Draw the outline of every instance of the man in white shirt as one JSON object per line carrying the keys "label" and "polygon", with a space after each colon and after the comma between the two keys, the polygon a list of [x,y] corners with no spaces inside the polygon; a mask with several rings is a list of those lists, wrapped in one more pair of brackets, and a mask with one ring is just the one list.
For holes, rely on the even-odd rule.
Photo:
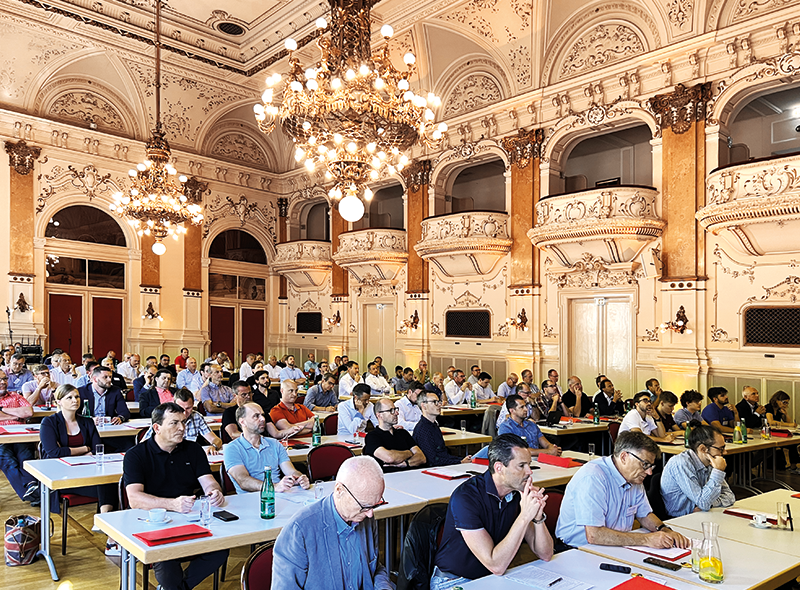
{"label": "man in white shirt", "polygon": [[447,397],[447,403],[451,405],[456,405],[464,403],[467,397],[467,392],[472,392],[473,386],[467,381],[463,370],[455,369],[453,372],[453,380],[445,386],[445,393]]}
{"label": "man in white shirt", "polygon": [[117,366],[117,373],[119,374],[128,381],[133,381],[140,375],[140,355],[135,353],[130,355],[129,359],[121,363]]}
{"label": "man in white shirt", "polygon": [[481,372],[478,378],[477,384],[473,386],[473,390],[479,403],[493,403],[502,401],[498,396],[497,398],[491,388],[490,382],[492,377],[486,372]]}
{"label": "man in white shirt", "polygon": [[346,373],[341,374],[339,381],[339,388],[338,392],[340,397],[351,395],[355,386],[361,382],[361,376],[359,373],[359,364],[355,361],[349,361],[346,365]]}
{"label": "man in white shirt", "polygon": [[254,373],[253,372],[252,366],[255,362],[255,354],[251,353],[248,353],[245,358],[245,362],[243,362],[239,370],[239,380],[246,380],[250,378]]}
{"label": "man in white shirt", "polygon": [[178,389],[185,388],[189,389],[194,394],[198,394],[197,393],[203,385],[205,380],[201,372],[197,370],[197,360],[193,357],[188,357],[186,360],[186,369],[182,370],[178,375],[176,384]]}
{"label": "man in white shirt", "polygon": [[471,374],[468,379],[469,384],[474,386],[478,382],[479,376],[481,373],[481,368],[477,365],[473,365],[471,368]]}
{"label": "man in white shirt", "polygon": [[519,378],[515,373],[511,373],[508,377],[499,387],[497,392],[497,396],[504,398],[506,398],[511,395],[517,393],[517,385]]}
{"label": "man in white shirt", "polygon": [[87,375],[87,364],[92,361],[96,360],[94,355],[91,353],[86,353],[82,355],[82,364],[74,369],[79,378]]}
{"label": "man in white shirt", "polygon": [[271,383],[278,384],[280,383],[280,373],[282,369],[277,363],[277,359],[275,355],[271,355],[268,360],[268,363],[264,367],[264,369],[267,373],[269,377]]}
{"label": "man in white shirt", "polygon": [[422,416],[421,408],[417,404],[418,396],[425,393],[423,384],[414,381],[401,399],[397,401],[395,406],[399,412],[397,425],[408,431],[411,434]]}
{"label": "man in white shirt", "polygon": [[640,432],[648,436],[656,442],[664,442],[669,443],[673,442],[675,436],[674,432],[667,432],[660,418],[656,421],[649,392],[645,391],[636,394],[634,398],[634,408],[626,414],[620,427],[619,433],[629,431]]}
{"label": "man in white shirt", "polygon": [[370,400],[370,390],[368,385],[361,383],[355,386],[352,392],[353,395],[351,399],[343,401],[336,407],[339,415],[337,433],[340,436],[352,436],[355,432],[359,431],[363,432],[366,428],[366,421],[372,422],[373,426],[377,427],[379,423],[374,411],[374,407]]}
{"label": "man in white shirt", "polygon": [[366,376],[365,383],[370,386],[372,396],[384,396],[390,394],[390,387],[387,381],[379,372],[379,366],[373,361],[368,364],[368,375]]}
{"label": "man in white shirt", "polygon": [[58,366],[53,368],[50,373],[50,380],[58,385],[68,384],[74,385],[78,378],[78,375],[69,355],[62,352]]}
{"label": "man in white shirt", "polygon": [[446,377],[444,378],[442,388],[446,387],[448,383],[450,383],[453,379],[453,372],[455,371],[456,367],[452,366],[449,366],[446,373]]}

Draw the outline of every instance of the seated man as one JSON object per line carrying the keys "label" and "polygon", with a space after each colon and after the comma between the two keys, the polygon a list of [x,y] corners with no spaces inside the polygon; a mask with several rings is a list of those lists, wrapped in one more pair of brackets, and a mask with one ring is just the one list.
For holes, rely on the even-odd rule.
{"label": "seated man", "polygon": [[121,363],[117,367],[117,372],[125,379],[130,382],[134,381],[139,376],[140,366],[140,355],[134,353],[126,360]]}
{"label": "seated man", "polygon": [[374,405],[370,402],[371,392],[370,387],[364,383],[360,383],[354,387],[351,399],[343,401],[337,406],[338,414],[338,423],[337,434],[340,436],[351,436],[358,431],[365,432],[367,421],[371,421],[373,426],[377,427],[379,423],[374,411]]}
{"label": "seated man", "polygon": [[759,401],[759,393],[757,389],[748,385],[744,385],[742,392],[742,400],[735,405],[740,419],[744,419],[747,428],[759,430],[762,426],[762,422],[766,415],[767,410],[765,406],[761,405]]}
{"label": "seated man", "polygon": [[[257,404],[252,402],[244,404],[236,409],[236,421],[243,434],[225,447],[225,467],[232,479],[237,493],[255,492],[260,491],[264,480],[265,469],[268,465],[272,471],[272,479],[277,492],[287,491],[295,485],[299,485],[304,489],[309,489],[310,485],[308,478],[295,469],[285,449],[274,439],[263,435],[266,425],[266,418],[261,407]],[[285,475],[281,480],[281,471]]]}
{"label": "seated man", "polygon": [[368,373],[364,380],[364,382],[370,386],[372,396],[382,396],[390,394],[390,388],[389,384],[384,377],[380,374],[378,365],[373,361],[368,364]]}
{"label": "seated man", "polygon": [[339,401],[335,389],[336,379],[331,373],[326,373],[319,383],[309,388],[305,398],[304,405],[313,411],[322,412],[335,412]]}
{"label": "seated man", "polygon": [[[540,412],[534,406],[531,399],[531,388],[529,384],[523,382],[516,386],[516,394],[522,398],[527,410],[526,418],[536,421],[540,418]],[[504,403],[497,418],[496,426],[499,428],[509,417],[509,410],[506,403]]]}
{"label": "seated man", "polygon": [[497,396],[502,398],[506,398],[511,395],[517,393],[517,385],[519,378],[517,374],[511,373],[504,382],[499,385],[497,392]]}
{"label": "seated man", "polygon": [[443,399],[444,393],[444,380],[443,376],[441,372],[434,372],[432,376],[430,381],[424,385],[424,389],[434,393],[438,396],[440,400]]}
{"label": "seated man", "polygon": [[193,394],[197,394],[202,386],[204,381],[202,374],[197,368],[197,360],[193,357],[188,357],[186,360],[186,365],[185,369],[178,373],[176,385],[178,389],[185,387],[189,389]]}
{"label": "seated man", "polygon": [[222,384],[223,378],[223,372],[219,365],[213,365],[208,365],[210,373],[207,381],[199,391],[200,399],[204,406],[208,414],[221,414],[227,408],[235,405],[233,391],[229,387]]}
{"label": "seated man", "polygon": [[282,431],[290,429],[293,425],[298,429],[294,434],[299,434],[310,433],[314,424],[314,414],[304,405],[295,403],[297,398],[297,384],[292,380],[286,380],[281,383],[281,402],[270,410],[270,417],[277,429]]}
{"label": "seated man", "polygon": [[[555,535],[568,545],[576,547],[588,544],[621,546],[632,545],[642,545],[654,548],[689,547],[690,541],[664,524],[652,511],[642,483],[647,475],[651,474],[660,453],[658,445],[642,432],[620,432],[615,444],[613,456],[602,457],[581,467],[566,487]],[[632,532],[635,518],[648,533],[643,534]]]}
{"label": "seated man", "polygon": [[473,392],[475,393],[477,402],[486,404],[491,403],[497,403],[502,401],[502,399],[496,396],[492,390],[490,382],[492,378],[490,374],[486,372],[480,372],[477,383],[473,387]]}
{"label": "seated man", "polygon": [[534,456],[543,453],[560,456],[562,452],[561,448],[549,442],[544,436],[536,424],[527,418],[528,409],[522,397],[517,394],[513,394],[506,399],[505,405],[509,412],[509,418],[498,429],[498,435],[510,433],[516,435],[525,440],[531,450],[530,455]]}
{"label": "seated man", "polygon": [[391,472],[421,466],[426,463],[425,455],[408,432],[401,428],[397,428],[398,410],[392,401],[387,398],[381,398],[375,404],[375,412],[379,422],[378,427],[369,432],[365,438],[363,454],[375,457],[385,472]]}
{"label": "seated man", "polygon": [[690,449],[673,457],[665,466],[661,479],[661,492],[668,515],[675,517],[682,516],[695,511],[707,511],[714,507],[729,507],[735,502],[736,498],[725,480],[725,471],[727,464],[725,460],[725,442],[723,436],[713,428],[695,421],[690,424],[692,430],[689,439]]}
{"label": "seated man", "polygon": [[[29,473],[23,469],[23,462],[35,459],[35,446],[31,443],[2,443],[0,447],[0,468],[16,493],[23,500],[38,505],[40,497],[40,487],[38,481]],[[22,424],[33,415],[33,409],[31,405],[21,394],[7,390],[8,377],[5,372],[0,369],[0,426]]]}
{"label": "seated man", "polygon": [[[399,366],[396,369],[396,377],[391,380],[397,394],[407,391],[411,384],[415,381],[414,376],[414,371],[409,367],[403,368]],[[397,375],[398,370],[401,372]]]}
{"label": "seated man", "polygon": [[[583,391],[582,382],[577,376],[571,376],[568,380],[568,390],[560,397],[569,411],[569,415],[576,417],[591,417],[593,407],[590,397]],[[557,373],[552,369],[549,373],[557,377]],[[551,378],[550,380],[558,388],[557,381]]]}
{"label": "seated man", "polygon": [[418,382],[424,384],[430,380],[429,376],[428,365],[427,361],[423,360],[419,360],[418,369],[414,371],[414,379]]}
{"label": "seated man", "polygon": [[700,411],[703,397],[698,391],[692,390],[687,390],[680,396],[680,402],[683,407],[676,412],[674,416],[674,420],[677,426],[683,430],[690,421],[695,420],[701,423],[703,422],[702,415]]}
{"label": "seated man", "polygon": [[146,366],[141,375],[133,380],[134,397],[135,401],[139,402],[143,392],[144,391],[155,387],[155,376],[159,369],[153,364]]}
{"label": "seated man", "polygon": [[78,389],[81,399],[81,408],[87,400],[90,412],[92,417],[109,417],[112,424],[118,425],[130,419],[130,413],[122,393],[119,388],[112,386],[112,371],[106,367],[97,364],[91,372],[91,383]]}
{"label": "seated man", "polygon": [[279,387],[275,388],[271,386],[271,379],[267,370],[261,370],[254,373],[253,396],[253,401],[261,406],[267,416],[270,410],[277,405],[280,401],[281,396]]}
{"label": "seated man", "polygon": [[563,401],[555,383],[547,379],[543,385],[543,392],[535,399],[535,405],[541,418],[552,424],[557,424],[563,416],[570,417],[569,410]]}
{"label": "seated man", "polygon": [[607,379],[602,379],[599,385],[600,391],[594,395],[593,401],[597,408],[601,416],[624,415],[624,404],[620,390],[614,389],[613,383]]}
{"label": "seated man", "polygon": [[437,418],[441,412],[441,402],[435,393],[422,391],[417,398],[417,404],[421,411],[421,417],[414,430],[413,436],[414,440],[426,458],[428,467],[451,465],[459,463],[467,463],[471,460],[471,456],[462,458],[449,454]]}
{"label": "seated man", "polygon": [[294,381],[297,386],[305,384],[306,378],[302,370],[295,365],[295,359],[293,355],[288,355],[286,358],[286,365],[280,372],[279,376],[281,383],[290,380]]}
{"label": "seated man", "polygon": [[702,417],[705,422],[719,431],[723,433],[732,433],[734,427],[739,421],[738,409],[729,402],[727,389],[721,387],[711,387],[708,391],[709,404],[702,410]]}
{"label": "seated man", "polygon": [[[183,389],[175,391],[173,400],[175,404],[183,409],[185,421],[184,439],[196,442],[204,446],[207,454],[212,455],[217,455],[222,449],[222,441],[210,429],[205,421],[204,417],[194,410],[194,399],[191,391],[187,389]],[[145,434],[143,440],[150,438],[154,433],[154,428],[152,425]],[[208,446],[204,445],[208,442]]]}
{"label": "seated man", "polygon": [[187,369],[187,363],[189,356],[189,349],[184,347],[180,349],[180,354],[174,359],[175,370],[178,375],[182,370]]}
{"label": "seated man", "polygon": [[424,387],[422,383],[418,382],[414,382],[403,397],[397,401],[396,406],[399,412],[397,421],[397,425],[402,428],[413,434],[415,427],[421,418],[422,414],[421,410],[417,404],[418,397],[424,392]]}
{"label": "seated man", "polygon": [[[238,408],[248,403],[252,402],[252,391],[249,385],[244,381],[237,381],[233,386],[235,397],[236,405],[226,409],[223,413],[221,427],[229,437],[233,440],[241,436],[241,430],[236,419],[236,412]],[[295,425],[284,431],[279,431],[273,423],[268,413],[261,406],[265,420],[265,428],[262,434],[278,440],[292,436],[300,431],[301,427]]]}
{"label": "seated man", "polygon": [[177,371],[174,364],[171,361],[170,356],[166,354],[162,354],[159,359],[158,369],[167,369],[171,373],[173,377],[177,377]]}
{"label": "seated man", "polygon": [[469,383],[473,385],[477,384],[479,377],[480,373],[482,372],[479,365],[475,365],[471,366],[471,373],[468,379]]}
{"label": "seated man", "polygon": [[307,590],[324,590],[354,588],[381,590],[394,589],[389,573],[379,560],[378,526],[373,517],[373,511],[382,504],[384,487],[383,474],[374,459],[362,456],[347,459],[339,469],[333,491],[322,500],[302,507],[282,529],[275,543],[273,558],[272,590],[292,590],[300,588]]}
{"label": "seated man", "polygon": [[[136,445],[125,454],[123,466],[124,481],[131,508],[146,510],[161,508],[184,514],[192,511],[195,501],[195,490],[202,488],[204,494],[209,496],[212,506],[222,506],[225,500],[222,491],[212,473],[206,455],[197,443],[184,439],[185,415],[183,408],[173,403],[159,405],[152,413],[154,436],[148,440]],[[157,563],[152,566],[159,584],[165,590],[182,590],[194,588],[226,562],[229,549],[200,553],[191,560],[186,570],[182,569],[181,558]]]}
{"label": "seated man", "polygon": [[648,392],[644,391],[637,393],[634,397],[634,407],[625,416],[620,427],[619,433],[630,431],[640,432],[648,436],[657,442],[661,442],[672,443],[675,437],[675,433],[671,431],[667,432],[663,423],[659,417],[656,421],[653,405]]}
{"label": "seated man", "polygon": [[516,555],[524,539],[535,555],[546,562],[553,557],[553,541],[546,527],[544,511],[547,499],[542,490],[533,486],[530,464],[530,451],[525,441],[514,435],[506,434],[496,437],[488,447],[489,467],[484,474],[467,480],[453,492],[448,506],[441,543],[435,557],[435,567],[431,582],[431,590],[450,588],[463,582],[492,574],[503,575]]}
{"label": "seated man", "polygon": [[239,372],[239,378],[242,380],[246,380],[251,377],[254,373],[253,368],[255,361],[256,355],[252,353],[248,353],[245,358],[245,360],[240,367]]}
{"label": "seated man", "polygon": [[8,374],[8,391],[12,392],[21,393],[23,384],[34,381],[33,373],[25,367],[26,359],[22,354],[16,353],[11,356]]}
{"label": "seated man", "polygon": [[348,396],[352,395],[353,390],[356,385],[361,382],[361,376],[359,373],[359,365],[354,361],[349,361],[345,366],[347,372],[341,373],[340,372],[338,393],[340,397]]}
{"label": "seated man", "polygon": [[149,418],[153,410],[159,405],[173,400],[175,394],[178,390],[171,386],[172,378],[172,373],[166,369],[162,368],[157,370],[154,380],[154,386],[150,388],[145,388],[141,389],[139,399],[140,417],[145,418]]}
{"label": "seated man", "polygon": [[460,369],[453,370],[453,380],[445,386],[446,400],[441,400],[451,405],[456,405],[464,403],[472,392],[473,386],[466,378],[464,372]]}

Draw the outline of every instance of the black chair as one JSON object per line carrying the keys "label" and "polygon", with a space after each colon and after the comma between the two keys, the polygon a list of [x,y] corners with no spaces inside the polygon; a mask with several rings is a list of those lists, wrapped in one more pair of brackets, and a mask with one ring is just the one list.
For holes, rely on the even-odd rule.
{"label": "black chair", "polygon": [[397,590],[429,590],[431,577],[435,562],[435,556],[441,540],[448,504],[444,503],[434,503],[423,508],[415,514],[410,523],[403,544],[397,581]]}
{"label": "black chair", "polygon": [[646,494],[648,498],[653,513],[663,521],[670,518],[667,512],[666,507],[661,492],[661,478],[664,471],[659,471],[648,477],[645,483]]}

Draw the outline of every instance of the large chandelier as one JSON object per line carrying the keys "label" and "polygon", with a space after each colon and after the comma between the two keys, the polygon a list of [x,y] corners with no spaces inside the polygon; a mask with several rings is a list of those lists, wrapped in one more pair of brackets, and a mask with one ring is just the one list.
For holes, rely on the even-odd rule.
{"label": "large chandelier", "polygon": [[155,37],[156,58],[155,71],[156,124],[150,139],[146,146],[146,160],[129,171],[131,186],[125,193],[117,192],[113,195],[114,203],[110,205],[110,210],[127,219],[128,223],[137,230],[139,236],[152,235],[155,240],[152,249],[158,256],[167,252],[163,240],[170,235],[176,240],[187,231],[185,222],[198,225],[203,221],[202,206],[190,202],[183,185],[187,180],[186,176],[177,176],[177,171],[170,162],[171,151],[160,120],[161,60],[160,25],[161,0],[156,0]]}
{"label": "large chandelier", "polygon": [[[370,201],[373,195],[366,184],[379,178],[383,171],[393,174],[403,169],[410,162],[405,152],[418,142],[435,149],[447,128],[445,123],[435,124],[434,110],[442,101],[431,92],[424,96],[411,90],[409,81],[416,70],[416,58],[412,52],[405,53],[406,72],[397,70],[390,61],[388,41],[394,33],[392,27],[386,24],[380,29],[385,44],[373,54],[370,47],[371,28],[370,9],[379,0],[329,0],[331,11],[330,28],[324,17],[317,20],[317,28],[330,30],[330,37],[320,37],[317,43],[322,55],[316,66],[304,69],[293,55],[298,43],[290,38],[284,42],[289,54],[289,72],[286,81],[279,72],[268,76],[261,103],[253,106],[260,130],[268,134],[279,124],[295,143],[295,159],[313,172],[318,164],[326,167],[326,179],[335,181],[328,194],[338,205],[339,213],[348,221],[357,221],[365,213],[363,200]],[[276,89],[282,92],[282,101],[275,105]]]}

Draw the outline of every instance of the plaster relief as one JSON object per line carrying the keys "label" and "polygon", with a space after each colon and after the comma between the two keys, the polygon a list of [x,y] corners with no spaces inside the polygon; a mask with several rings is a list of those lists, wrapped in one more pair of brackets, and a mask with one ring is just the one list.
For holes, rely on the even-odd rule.
{"label": "plaster relief", "polygon": [[211,150],[211,154],[221,158],[247,164],[253,164],[260,167],[266,167],[267,163],[266,157],[261,147],[252,138],[240,133],[231,133],[221,137],[216,141]]}
{"label": "plaster relief", "polygon": [[125,124],[121,115],[109,101],[95,93],[88,91],[74,90],[61,95],[50,106],[48,116],[57,119],[75,123],[83,126],[94,123],[100,131],[107,131],[126,132]]}
{"label": "plaster relief", "polygon": [[499,101],[503,99],[501,89],[495,80],[487,75],[473,74],[458,83],[449,96],[444,109],[444,117],[449,118],[459,114],[476,110]]}

